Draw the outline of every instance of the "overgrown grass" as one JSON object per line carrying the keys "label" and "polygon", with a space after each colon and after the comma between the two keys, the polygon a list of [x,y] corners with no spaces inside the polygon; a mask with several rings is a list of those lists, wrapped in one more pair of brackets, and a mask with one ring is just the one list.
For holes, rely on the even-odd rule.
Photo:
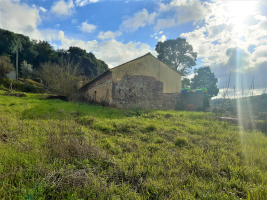
{"label": "overgrown grass", "polygon": [[5,96],[0,92],[0,199],[267,199],[267,137],[259,131],[250,131],[244,132],[226,122],[217,121],[212,113],[168,111],[158,111],[122,110],[84,104],[50,100],[45,100],[43,95],[29,94],[24,98]]}

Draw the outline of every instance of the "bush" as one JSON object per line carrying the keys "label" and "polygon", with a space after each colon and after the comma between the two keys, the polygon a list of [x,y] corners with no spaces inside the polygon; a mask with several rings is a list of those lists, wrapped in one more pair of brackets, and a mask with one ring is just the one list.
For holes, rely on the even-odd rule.
{"label": "bush", "polygon": [[24,79],[31,78],[32,76],[33,71],[32,67],[33,66],[29,64],[25,61],[23,61],[21,65],[21,74]]}
{"label": "bush", "polygon": [[189,143],[188,142],[187,138],[183,137],[178,137],[174,140],[176,141],[174,142],[176,146],[183,147],[181,146],[185,146]]}
{"label": "bush", "polygon": [[11,85],[12,82],[12,89],[19,91],[31,93],[45,93],[45,89],[41,87],[37,87],[35,84],[31,83],[27,83],[17,82],[9,79],[1,78],[0,79],[0,84],[4,86],[5,88],[9,89]]}
{"label": "bush", "polygon": [[80,70],[78,66],[79,65],[75,65],[72,63],[67,61],[59,64],[51,63],[50,62],[41,64],[41,66],[40,70],[36,72],[37,76],[42,79],[43,83],[49,91],[59,94],[59,95],[71,97],[77,90],[80,79],[78,78],[80,74]]}
{"label": "bush", "polygon": [[267,120],[263,121],[257,120],[259,121],[255,121],[255,123],[256,129],[257,129],[266,134],[267,136]]}
{"label": "bush", "polygon": [[156,130],[156,126],[154,124],[150,124],[148,125],[144,128],[144,132],[150,132]]}
{"label": "bush", "polygon": [[0,90],[6,90],[6,89],[1,83],[0,86]]}
{"label": "bush", "polygon": [[5,75],[6,74],[13,70],[14,70],[14,68],[9,57],[7,56],[0,56],[0,77],[4,77]]}

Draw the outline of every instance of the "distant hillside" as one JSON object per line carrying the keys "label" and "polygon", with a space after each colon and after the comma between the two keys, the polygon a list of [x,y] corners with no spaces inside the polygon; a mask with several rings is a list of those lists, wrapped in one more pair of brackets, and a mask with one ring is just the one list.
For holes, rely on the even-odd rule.
{"label": "distant hillside", "polygon": [[220,98],[221,99],[214,99],[210,101],[211,108],[212,107],[223,107],[227,109],[227,110],[236,109],[238,104],[239,104],[240,108],[243,109],[248,109],[248,105],[250,106],[252,110],[259,112],[267,112],[267,95],[265,92],[265,94],[247,97],[234,99],[227,99],[229,98],[224,99]]}
{"label": "distant hillside", "polygon": [[83,75],[91,79],[107,70],[108,66],[105,62],[96,58],[93,53],[90,52],[88,53],[84,50],[78,47],[71,47],[67,50],[62,49],[56,50],[46,41],[42,41],[30,40],[30,38],[21,34],[17,34],[0,28],[0,55],[9,55],[15,66],[16,48],[19,47],[19,72],[20,70],[20,64],[24,61],[32,65],[33,65],[33,69],[38,69],[41,63],[50,62],[58,62],[63,59],[70,59],[70,61],[76,64],[79,64]]}

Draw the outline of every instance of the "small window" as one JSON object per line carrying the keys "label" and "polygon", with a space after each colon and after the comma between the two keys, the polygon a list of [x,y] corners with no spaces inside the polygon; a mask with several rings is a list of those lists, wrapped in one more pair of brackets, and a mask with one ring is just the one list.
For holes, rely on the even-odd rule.
{"label": "small window", "polygon": [[97,92],[95,90],[94,92],[94,99],[96,102],[96,96]]}

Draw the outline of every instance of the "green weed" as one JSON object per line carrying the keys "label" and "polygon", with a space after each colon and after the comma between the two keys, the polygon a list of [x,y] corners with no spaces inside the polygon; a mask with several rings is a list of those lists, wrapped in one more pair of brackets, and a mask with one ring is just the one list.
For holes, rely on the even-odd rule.
{"label": "green weed", "polygon": [[0,199],[258,199],[266,199],[267,171],[267,136],[261,132],[253,130],[249,131],[240,131],[239,127],[223,122],[217,121],[212,113],[177,111],[143,111],[138,109],[128,110],[123,110],[92,105],[54,100],[45,100],[44,95],[27,93],[27,97],[21,98],[1,95],[6,91],[0,91]]}
{"label": "green weed", "polygon": [[183,137],[177,137],[174,142],[176,146],[179,146],[180,147],[188,145],[188,142],[187,138]]}

